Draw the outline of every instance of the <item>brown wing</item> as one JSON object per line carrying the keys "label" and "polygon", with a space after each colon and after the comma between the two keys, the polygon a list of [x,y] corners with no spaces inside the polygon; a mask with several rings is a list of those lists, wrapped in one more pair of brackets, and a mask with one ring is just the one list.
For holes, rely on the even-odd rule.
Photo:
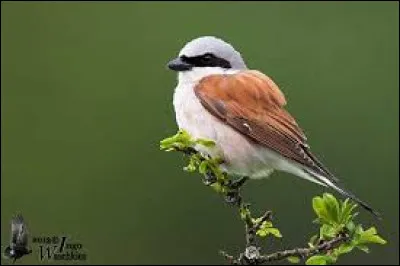
{"label": "brown wing", "polygon": [[195,93],[204,107],[213,115],[224,121],[236,130],[254,141],[274,151],[287,158],[296,162],[321,175],[332,179],[337,180],[311,153],[306,142],[306,136],[300,128],[293,117],[283,108],[286,104],[285,97],[278,87],[271,79],[260,72],[249,70],[230,75],[212,75],[202,79],[195,88]]}

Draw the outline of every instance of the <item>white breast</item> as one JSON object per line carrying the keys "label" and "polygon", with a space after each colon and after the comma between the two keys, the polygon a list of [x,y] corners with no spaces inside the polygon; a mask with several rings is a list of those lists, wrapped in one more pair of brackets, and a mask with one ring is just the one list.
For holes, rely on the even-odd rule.
{"label": "white breast", "polygon": [[[176,114],[176,120],[178,125],[180,129],[184,129],[188,131],[194,138],[204,138],[213,140],[218,142],[218,127],[222,126],[220,121],[209,113],[202,105],[197,97],[194,92],[192,84],[186,85],[180,84],[175,88],[174,99],[174,106]],[[215,148],[212,155],[216,155],[217,150]],[[207,150],[208,153],[212,151]]]}

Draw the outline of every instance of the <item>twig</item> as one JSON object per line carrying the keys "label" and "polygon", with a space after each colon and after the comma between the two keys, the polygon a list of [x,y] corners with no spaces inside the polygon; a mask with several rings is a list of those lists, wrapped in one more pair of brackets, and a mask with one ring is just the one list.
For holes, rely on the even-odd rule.
{"label": "twig", "polygon": [[289,250],[280,251],[267,255],[259,256],[258,263],[260,264],[273,261],[282,260],[292,256],[295,256],[303,258],[307,257],[323,252],[327,252],[337,247],[341,244],[345,242],[349,239],[349,235],[341,234],[331,240],[322,243],[313,247],[307,248],[297,248]]}
{"label": "twig", "polygon": [[283,260],[289,257],[295,256],[296,257],[305,258],[316,254],[330,251],[336,248],[341,244],[345,242],[349,239],[348,235],[341,234],[329,241],[327,241],[313,247],[307,248],[296,248],[294,249],[275,252],[267,255],[259,255],[257,251],[253,249],[259,249],[254,246],[247,247],[245,253],[241,253],[237,259],[223,251],[220,253],[228,260],[230,264],[235,265],[260,265],[269,262]]}
{"label": "twig", "polygon": [[[342,243],[349,239],[349,236],[345,234],[341,234],[331,240],[323,242],[315,246],[308,248],[297,248],[289,250],[280,251],[266,255],[261,255],[260,252],[261,248],[256,244],[257,236],[257,232],[264,222],[272,220],[272,211],[266,211],[256,222],[251,216],[249,209],[250,204],[241,202],[240,188],[248,178],[244,177],[236,181],[228,180],[226,185],[229,190],[226,196],[236,198],[234,206],[238,207],[239,211],[244,213],[246,215],[241,219],[245,222],[246,242],[246,246],[245,251],[239,254],[238,259],[224,251],[220,251],[221,255],[225,257],[231,265],[260,265],[268,262],[282,260],[292,256],[303,258],[305,258],[315,254],[332,250]],[[207,172],[205,175],[206,180],[205,184],[210,185],[217,181],[213,172]],[[193,148],[179,150],[189,157],[197,153]],[[200,160],[204,161],[205,157],[201,157]]]}
{"label": "twig", "polygon": [[[242,202],[242,198],[240,192],[241,188],[249,178],[243,177],[234,181],[230,179],[227,173],[222,172],[219,166],[223,161],[218,158],[212,158],[208,155],[204,155],[195,150],[193,147],[198,144],[208,147],[216,144],[211,141],[203,139],[193,140],[187,132],[183,131],[179,131],[175,136],[166,139],[160,142],[160,149],[168,151],[179,151],[190,157],[189,165],[183,169],[192,172],[198,169],[200,173],[204,175],[205,179],[203,181],[205,185],[211,186],[225,197],[225,201],[238,209],[242,220],[245,226],[245,235],[246,243],[245,250],[236,257],[228,254],[224,251],[220,251],[221,255],[231,264],[236,265],[259,265],[274,261],[284,260],[290,257],[294,257],[298,259],[305,259],[316,254],[328,255],[317,259],[322,259],[326,257],[324,264],[329,259],[336,261],[337,256],[348,252],[337,248],[342,244],[346,242],[350,244],[350,248],[359,246],[359,242],[353,243],[353,237],[365,236],[369,243],[375,243],[384,244],[387,242],[376,234],[376,229],[372,227],[364,231],[360,224],[356,226],[351,220],[354,216],[352,212],[356,205],[348,203],[347,200],[342,203],[341,212],[341,222],[345,227],[340,227],[336,228],[327,223],[322,226],[329,226],[325,229],[341,230],[335,237],[321,235],[317,243],[307,248],[296,248],[288,250],[279,251],[265,255],[260,254],[261,247],[257,244],[258,236],[263,237],[271,234],[277,237],[281,237],[279,229],[272,227],[272,213],[268,211],[258,218],[253,218],[250,211],[249,204]],[[336,215],[337,217],[338,207],[331,207],[333,201],[338,206],[338,202],[332,195],[324,194],[323,198],[317,196],[312,200],[319,203],[317,207],[322,207],[326,211],[333,208],[337,210]],[[326,218],[320,209],[313,206],[319,218]],[[365,245],[362,250],[367,251]]]}

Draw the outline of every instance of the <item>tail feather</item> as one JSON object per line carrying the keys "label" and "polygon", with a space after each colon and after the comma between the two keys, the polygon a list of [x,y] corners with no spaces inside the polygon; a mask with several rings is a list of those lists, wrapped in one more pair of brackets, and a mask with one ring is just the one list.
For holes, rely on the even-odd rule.
{"label": "tail feather", "polygon": [[340,187],[331,180],[323,176],[319,175],[316,174],[310,171],[304,170],[310,177],[308,178],[311,179],[315,179],[311,181],[324,185],[331,188],[335,190],[341,194],[342,195],[351,199],[360,205],[365,209],[371,213],[376,217],[381,220],[381,214],[376,211],[366,203],[361,200],[358,198],[352,193]]}

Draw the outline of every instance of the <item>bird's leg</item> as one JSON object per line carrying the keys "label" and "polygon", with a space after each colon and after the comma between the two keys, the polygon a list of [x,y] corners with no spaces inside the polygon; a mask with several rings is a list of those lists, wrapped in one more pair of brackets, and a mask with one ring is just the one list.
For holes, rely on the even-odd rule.
{"label": "bird's leg", "polygon": [[229,181],[229,183],[227,185],[228,190],[225,196],[225,201],[231,204],[240,206],[241,202],[240,189],[249,178],[250,177],[244,176],[234,181]]}

